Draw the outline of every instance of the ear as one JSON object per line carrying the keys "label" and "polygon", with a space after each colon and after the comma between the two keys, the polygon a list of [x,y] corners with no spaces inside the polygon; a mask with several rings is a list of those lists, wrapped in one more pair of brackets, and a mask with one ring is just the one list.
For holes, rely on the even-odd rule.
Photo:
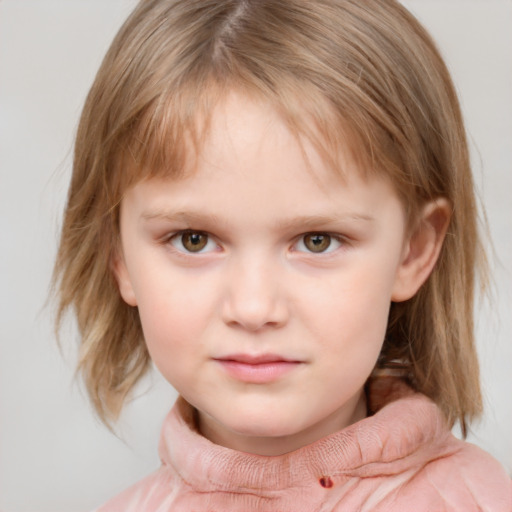
{"label": "ear", "polygon": [[131,281],[121,249],[117,249],[111,263],[111,267],[118,285],[119,291],[121,296],[126,303],[131,306],[137,306],[137,303],[134,290]]}
{"label": "ear", "polygon": [[439,256],[449,223],[451,215],[450,203],[445,198],[440,198],[426,204],[422,211],[415,227],[405,241],[402,257],[393,288],[392,301],[397,302],[405,301],[413,297],[430,275]]}

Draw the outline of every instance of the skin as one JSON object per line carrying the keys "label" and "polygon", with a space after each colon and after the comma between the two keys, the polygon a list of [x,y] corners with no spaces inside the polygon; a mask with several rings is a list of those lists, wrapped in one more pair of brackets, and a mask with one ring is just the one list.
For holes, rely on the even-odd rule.
{"label": "skin", "polygon": [[[263,455],[276,455],[295,450],[366,417],[364,385],[373,368],[383,344],[391,301],[410,298],[428,276],[436,260],[449,217],[447,203],[440,201],[427,205],[414,231],[407,230],[403,208],[390,182],[374,177],[365,179],[347,158],[342,177],[328,168],[307,142],[302,145],[308,157],[271,107],[232,93],[214,112],[211,131],[194,171],[179,180],[149,179],[129,188],[121,204],[121,248],[114,267],[121,294],[127,303],[138,308],[150,356],[162,374],[198,412],[200,432],[214,442],[230,448]],[[258,367],[259,356],[278,362]],[[250,359],[251,364],[233,362],[239,357]]]}

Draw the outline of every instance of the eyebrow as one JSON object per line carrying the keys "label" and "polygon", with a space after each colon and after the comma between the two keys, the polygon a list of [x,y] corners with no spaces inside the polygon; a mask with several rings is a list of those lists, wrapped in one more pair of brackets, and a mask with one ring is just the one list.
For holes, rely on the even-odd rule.
{"label": "eyebrow", "polygon": [[[310,229],[321,226],[327,226],[334,225],[345,222],[358,222],[370,223],[375,221],[374,217],[367,214],[356,212],[344,212],[339,215],[311,215],[297,216],[287,219],[280,220],[275,223],[276,229],[285,231],[292,229]],[[175,210],[152,210],[141,213],[141,218],[146,221],[156,220],[179,221],[190,224],[201,224],[207,226],[212,225],[216,227],[226,226],[229,222],[224,219],[213,214],[206,214],[202,212]]]}
{"label": "eyebrow", "polygon": [[277,222],[277,227],[283,230],[297,227],[306,228],[313,228],[319,226],[325,226],[334,225],[345,222],[373,222],[375,218],[367,214],[352,212],[345,212],[339,215],[321,215],[297,216],[289,219],[285,219]]}
{"label": "eyebrow", "polygon": [[152,210],[141,213],[141,218],[146,221],[157,220],[179,221],[188,222],[202,222],[207,221],[211,223],[219,223],[222,221],[215,215],[205,214],[200,212],[188,211],[183,211],[179,210],[175,211],[171,210]]}

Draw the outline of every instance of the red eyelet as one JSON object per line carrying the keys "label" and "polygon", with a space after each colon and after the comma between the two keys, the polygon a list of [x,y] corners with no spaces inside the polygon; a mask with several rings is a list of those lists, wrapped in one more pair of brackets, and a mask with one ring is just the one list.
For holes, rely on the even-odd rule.
{"label": "red eyelet", "polygon": [[324,476],[319,479],[319,481],[320,485],[325,488],[332,488],[334,484],[331,478],[327,476]]}

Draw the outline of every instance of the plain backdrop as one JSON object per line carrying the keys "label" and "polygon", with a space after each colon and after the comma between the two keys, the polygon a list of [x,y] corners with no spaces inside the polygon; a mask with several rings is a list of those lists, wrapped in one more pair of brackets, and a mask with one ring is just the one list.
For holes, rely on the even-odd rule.
{"label": "plain backdrop", "polygon": [[[175,392],[156,374],[147,379],[138,390],[139,397],[126,409],[115,437],[95,419],[82,389],[73,379],[77,336],[72,327],[63,332],[63,354],[58,351],[52,329],[52,306],[45,306],[63,206],[70,174],[70,157],[76,125],[85,96],[109,42],[134,4],[134,0],[1,0],[0,7],[0,509],[5,512],[84,512],[94,507],[158,467],[157,446],[160,423],[175,399]],[[487,211],[495,252],[492,263],[496,287],[493,303],[478,306],[478,339],[486,410],[482,421],[474,426],[469,439],[493,454],[512,473],[512,52],[512,2],[508,0],[409,0],[405,2],[433,33],[451,69],[460,95],[470,135],[476,182]]]}

